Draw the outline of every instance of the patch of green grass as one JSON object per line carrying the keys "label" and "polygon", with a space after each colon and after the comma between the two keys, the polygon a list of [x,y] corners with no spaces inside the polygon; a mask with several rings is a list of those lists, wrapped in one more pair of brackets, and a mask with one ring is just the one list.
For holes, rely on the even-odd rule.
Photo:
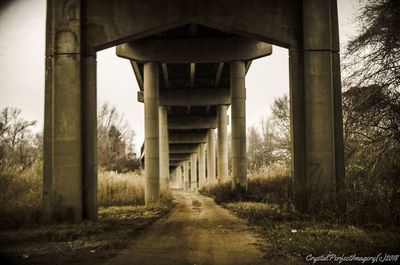
{"label": "patch of green grass", "polygon": [[7,261],[8,263],[53,264],[57,261],[57,264],[70,264],[71,260],[83,262],[99,258],[108,258],[127,246],[135,237],[139,231],[159,218],[170,211],[172,207],[172,203],[166,202],[158,209],[148,210],[143,206],[116,206],[99,208],[99,217],[97,222],[86,221],[78,224],[59,224],[43,226],[39,226],[23,229],[9,229],[0,231],[0,261]]}
{"label": "patch of green grass", "polygon": [[370,230],[332,221],[327,221],[315,220],[308,216],[296,214],[291,208],[284,209],[278,205],[255,202],[237,202],[222,205],[240,217],[249,221],[256,231],[263,239],[266,243],[265,252],[265,257],[273,260],[280,256],[284,260],[291,261],[295,264],[304,260],[308,253],[315,256],[332,253],[339,255],[347,255],[354,254],[368,256],[376,255],[380,253],[387,253],[398,254],[400,247],[400,231],[393,229]]}

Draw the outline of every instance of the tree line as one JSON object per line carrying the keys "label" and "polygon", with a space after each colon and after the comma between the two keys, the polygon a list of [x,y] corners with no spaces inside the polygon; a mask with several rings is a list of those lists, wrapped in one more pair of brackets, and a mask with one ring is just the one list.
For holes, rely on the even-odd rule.
{"label": "tree line", "polygon": [[[0,113],[0,176],[13,175],[18,174],[35,164],[42,164],[43,156],[43,132],[34,133],[33,131],[36,121],[29,121],[24,119],[21,114],[21,110],[13,107],[4,107]],[[101,170],[124,172],[138,169],[139,165],[135,152],[134,132],[129,126],[123,115],[113,106],[107,103],[101,105],[98,114],[98,124],[97,128],[98,134],[98,142],[97,146],[98,152],[98,164]]]}

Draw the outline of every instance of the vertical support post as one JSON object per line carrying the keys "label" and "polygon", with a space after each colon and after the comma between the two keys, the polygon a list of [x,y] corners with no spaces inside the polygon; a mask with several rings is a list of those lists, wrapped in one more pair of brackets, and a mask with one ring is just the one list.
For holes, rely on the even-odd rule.
{"label": "vertical support post", "polygon": [[168,135],[167,110],[167,106],[159,106],[159,134],[160,139],[159,143],[160,155],[160,174],[161,188],[167,188],[169,184],[169,148]]}
{"label": "vertical support post", "polygon": [[303,0],[303,57],[304,111],[304,125],[305,173],[305,198],[304,207],[305,211],[312,214],[324,209],[336,209],[337,201],[337,185],[343,178],[344,173],[343,166],[343,153],[339,150],[343,150],[343,130],[341,124],[341,108],[340,95],[340,82],[338,82],[339,65],[338,57],[335,61],[335,54],[339,51],[337,30],[331,24],[337,24],[336,1],[330,0]]}
{"label": "vertical support post", "polygon": [[158,109],[159,101],[159,64],[152,62],[148,62],[144,64],[144,84],[145,126],[145,174],[146,178],[145,197],[145,203],[148,208],[158,207],[160,196],[160,163],[159,140],[159,113]]}
{"label": "vertical support post", "polygon": [[83,146],[83,219],[96,220],[97,218],[97,188],[98,184],[97,167],[97,106],[96,59],[95,52],[91,55],[85,55],[83,63],[82,102],[83,126],[82,124]]}
{"label": "vertical support post", "polygon": [[305,161],[305,145],[304,98],[303,66],[303,59],[302,52],[292,47],[289,51],[289,70],[290,92],[290,111],[291,133],[291,144],[292,166],[293,185],[294,193],[294,202],[296,210],[300,212],[306,212],[306,194]]}
{"label": "vertical support post", "polygon": [[182,188],[182,166],[178,166],[177,168],[177,172],[176,181],[175,187],[178,189]]}
{"label": "vertical support post", "polygon": [[346,201],[347,201],[345,189],[345,167],[344,150],[343,127],[342,100],[341,78],[340,57],[339,27],[338,22],[338,15],[337,0],[331,0],[332,9],[331,13],[332,37],[332,62],[333,84],[333,97],[334,103],[333,107],[334,115],[334,127],[335,167],[336,193],[337,211],[338,215],[343,215],[346,211]]}
{"label": "vertical support post", "polygon": [[232,189],[238,191],[247,189],[247,167],[246,144],[246,109],[245,102],[246,98],[245,83],[245,63],[241,61],[236,61],[231,63],[230,69],[231,91],[231,111],[232,121],[231,125],[232,163]]}
{"label": "vertical support post", "polygon": [[189,180],[188,165],[188,161],[184,161],[183,164],[183,170],[184,180],[184,184],[183,182],[184,186],[183,187],[184,191],[188,191],[189,189]]}
{"label": "vertical support post", "polygon": [[191,156],[191,188],[192,190],[196,190],[197,187],[198,189],[198,184],[197,167],[197,153],[193,153]]}
{"label": "vertical support post", "polygon": [[48,0],[47,5],[46,40],[46,55],[45,110],[44,153],[43,199],[44,217],[48,222],[52,221],[79,222],[82,218],[82,142],[82,114],[81,109],[82,91],[81,86],[82,82],[81,71],[82,61],[81,46],[81,0],[72,0],[65,4],[57,1]]}
{"label": "vertical support post", "polygon": [[217,110],[218,142],[217,150],[218,164],[218,183],[221,183],[224,179],[228,177],[228,154],[227,123],[228,125],[227,116],[227,105],[218,105]]}
{"label": "vertical support post", "polygon": [[215,181],[216,174],[215,167],[215,129],[210,129],[208,130],[207,141],[207,179],[209,183],[211,183]]}
{"label": "vertical support post", "polygon": [[205,164],[206,166],[205,148],[205,144],[204,143],[200,143],[198,149],[198,153],[199,167],[198,171],[199,177],[198,175],[199,181],[198,186],[201,187],[205,184],[205,180],[206,169]]}

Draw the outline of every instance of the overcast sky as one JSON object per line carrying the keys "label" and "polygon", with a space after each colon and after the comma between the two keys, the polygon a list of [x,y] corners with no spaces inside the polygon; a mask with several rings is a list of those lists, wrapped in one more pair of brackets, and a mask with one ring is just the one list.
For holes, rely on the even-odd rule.
{"label": "overcast sky", "polygon": [[[0,4],[0,109],[11,106],[22,109],[22,116],[29,120],[37,120],[37,132],[43,128],[44,107],[44,58],[45,36],[45,18],[46,0],[15,0],[5,4]],[[106,101],[116,106],[119,111],[123,113],[136,134],[136,150],[140,147],[143,141],[144,128],[143,105],[137,102],[136,95],[138,88],[129,60],[118,58],[115,54],[115,48],[111,48],[97,53],[98,65],[97,79],[98,83],[98,105]],[[246,78],[247,97],[246,108],[247,126],[255,125],[264,117],[270,114],[270,107],[275,98],[287,93],[289,89],[288,72],[288,53],[286,49],[274,46],[272,55],[268,57],[254,61]],[[350,37],[355,34],[357,28],[354,18],[359,6],[359,0],[338,0],[339,16],[340,38],[342,49]]]}

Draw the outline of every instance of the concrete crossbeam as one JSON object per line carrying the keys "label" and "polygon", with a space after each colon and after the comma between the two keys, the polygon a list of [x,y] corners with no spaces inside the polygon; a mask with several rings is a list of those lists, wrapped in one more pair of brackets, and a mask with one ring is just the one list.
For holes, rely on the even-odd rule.
{"label": "concrete crossbeam", "polygon": [[197,151],[198,145],[199,144],[171,144],[173,145],[169,145],[169,152],[170,154],[177,153],[192,153]]}
{"label": "concrete crossbeam", "polygon": [[171,129],[179,130],[200,129],[204,129],[217,128],[217,120],[215,115],[205,115],[201,116],[189,115],[187,116],[169,116],[168,119],[168,128]]}
{"label": "concrete crossbeam", "polygon": [[207,133],[205,132],[178,132],[170,131],[169,134],[169,144],[181,144],[200,143],[206,143],[207,141]]}
{"label": "concrete crossbeam", "polygon": [[175,167],[183,165],[184,161],[170,161],[169,165],[171,166],[169,167]]}
{"label": "concrete crossbeam", "polygon": [[174,154],[170,154],[169,159],[171,161],[180,161],[189,160],[191,156],[191,153],[178,153]]}
{"label": "concrete crossbeam", "polygon": [[252,60],[272,54],[272,45],[263,42],[241,37],[228,37],[224,38],[204,38],[182,39],[165,39],[161,40],[147,39],[139,40],[129,43],[117,46],[117,56],[141,62],[147,62],[151,61],[155,62],[172,63],[208,63]]}
{"label": "concrete crossbeam", "polygon": [[160,105],[173,106],[195,106],[218,105],[227,105],[231,104],[230,95],[230,88],[197,88],[195,89],[172,89],[160,91]]}
{"label": "concrete crossbeam", "polygon": [[[230,88],[198,88],[194,89],[180,88],[171,89],[160,91],[159,102],[160,106],[206,106],[227,105],[231,104],[230,92]],[[144,98],[143,91],[138,91],[137,96],[137,101],[143,103]]]}

